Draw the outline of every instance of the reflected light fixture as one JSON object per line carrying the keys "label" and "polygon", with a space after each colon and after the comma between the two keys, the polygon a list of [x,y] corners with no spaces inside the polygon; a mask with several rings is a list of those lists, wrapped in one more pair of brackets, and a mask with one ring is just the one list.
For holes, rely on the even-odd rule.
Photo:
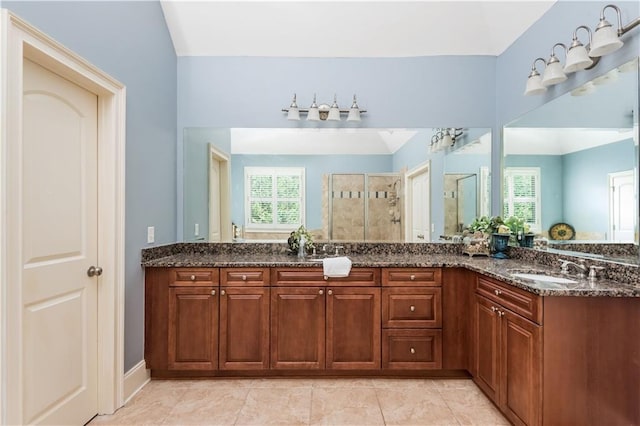
{"label": "reflected light fixture", "polygon": [[[546,92],[546,87],[560,83],[568,79],[566,74],[574,73],[581,70],[591,69],[598,63],[601,56],[614,52],[623,46],[623,41],[619,38],[640,24],[640,17],[635,18],[625,26],[622,25],[621,10],[616,5],[608,4],[601,9],[599,22],[593,34],[589,27],[582,25],[574,29],[572,43],[568,49],[563,43],[555,43],[551,50],[551,56],[547,62],[542,78],[535,67],[536,62],[542,58],[537,58],[534,62],[526,84],[524,95],[538,95]],[[617,31],[605,18],[605,11],[610,8],[614,9],[617,15]],[[579,29],[587,30],[589,37],[589,44],[585,47],[576,36]],[[558,45],[564,47],[566,63],[563,69],[560,62],[555,53],[555,49]],[[589,88],[585,90],[575,90],[581,94],[587,94],[593,90]]]}
{"label": "reflected light fixture", "polygon": [[555,48],[558,46],[562,46],[565,50],[565,55],[566,57],[567,47],[562,43],[555,43],[551,50],[551,55],[549,59],[546,64],[542,79],[542,84],[545,86],[549,86],[557,84],[566,80],[567,77],[563,70],[559,60],[555,54]]}
{"label": "reflected light fixture", "polygon": [[314,94],[312,104],[308,109],[304,108],[299,108],[297,104],[296,94],[294,94],[292,102],[288,108],[283,108],[282,111],[287,113],[287,120],[299,121],[301,118],[301,114],[306,114],[306,121],[342,121],[341,114],[348,114],[346,121],[355,122],[361,121],[360,114],[368,112],[357,105],[356,95],[353,96],[353,102],[350,108],[344,110],[338,106],[337,99],[337,95],[334,95],[333,103],[330,105],[323,103],[318,105],[316,98],[316,94]]}
{"label": "reflected light fixture", "polygon": [[546,66],[546,61],[540,57],[535,59],[532,65],[531,71],[528,78],[524,95],[536,95],[544,93],[547,89],[542,83],[542,79],[539,73],[536,68],[536,63],[541,60]]}
{"label": "reflected light fixture", "polygon": [[452,148],[455,144],[457,139],[463,135],[463,128],[436,128],[434,133],[431,139],[429,149],[430,153],[435,153],[444,150],[448,148]]}

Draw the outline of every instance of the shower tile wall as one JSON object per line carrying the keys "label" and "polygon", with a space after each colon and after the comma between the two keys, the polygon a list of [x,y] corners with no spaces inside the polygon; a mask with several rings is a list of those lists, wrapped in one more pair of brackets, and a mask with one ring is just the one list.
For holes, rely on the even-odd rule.
{"label": "shower tile wall", "polygon": [[[403,201],[399,195],[402,194],[401,180],[399,175],[373,175],[353,174],[334,174],[323,179],[323,234],[328,239],[339,241],[374,241],[378,242],[393,241],[402,241],[403,225],[401,217],[403,209]],[[331,212],[329,208],[329,190],[332,186]],[[365,201],[368,210],[365,214]]]}
{"label": "shower tile wall", "polygon": [[332,228],[332,239],[346,241],[364,241],[365,237],[365,222],[364,211],[365,193],[365,180],[364,175],[352,175],[346,174],[342,175],[334,174],[332,184],[332,210],[331,214]]}
{"label": "shower tile wall", "polygon": [[400,194],[402,194],[400,186],[401,180],[398,175],[368,175],[368,208],[367,241],[376,241],[381,242],[396,241],[400,241],[402,236],[402,227]]}

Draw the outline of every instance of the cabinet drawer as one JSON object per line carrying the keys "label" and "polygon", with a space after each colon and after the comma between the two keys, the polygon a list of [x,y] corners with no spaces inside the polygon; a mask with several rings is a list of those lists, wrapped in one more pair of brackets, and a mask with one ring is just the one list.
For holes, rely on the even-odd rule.
{"label": "cabinet drawer", "polygon": [[271,269],[271,284],[275,286],[321,286],[329,283],[333,286],[347,286],[351,287],[366,286],[380,286],[380,269],[376,268],[352,268],[348,277],[341,277],[337,278],[331,277],[324,277],[322,268],[311,267],[313,268],[275,268]]}
{"label": "cabinet drawer", "polygon": [[442,337],[441,330],[421,330],[383,329],[382,364],[383,369],[442,369]]}
{"label": "cabinet drawer", "polygon": [[412,288],[384,288],[382,294],[383,298],[382,305],[382,320],[383,327],[394,328],[439,328],[442,326],[441,303],[441,288]]}
{"label": "cabinet drawer", "polygon": [[441,286],[442,279],[441,268],[384,268],[382,271],[382,285],[385,286]]}
{"label": "cabinet drawer", "polygon": [[223,286],[268,286],[270,277],[269,268],[220,268],[220,284]]}
{"label": "cabinet drawer", "polygon": [[217,286],[219,279],[219,270],[216,268],[171,268],[169,275],[169,285],[173,287],[178,286],[186,286],[190,287],[203,286]]}
{"label": "cabinet drawer", "polygon": [[539,324],[542,324],[542,298],[536,295],[500,282],[496,280],[483,276],[478,276],[477,283],[477,293],[482,295],[491,300]]}

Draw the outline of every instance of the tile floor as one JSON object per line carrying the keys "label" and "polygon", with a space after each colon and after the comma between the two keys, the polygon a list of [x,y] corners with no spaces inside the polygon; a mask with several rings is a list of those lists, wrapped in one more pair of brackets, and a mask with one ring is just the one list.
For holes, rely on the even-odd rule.
{"label": "tile floor", "polygon": [[253,379],[173,381],[157,380],[151,381],[128,403],[113,415],[96,417],[89,425],[355,425],[510,425],[471,380],[393,379],[319,379]]}

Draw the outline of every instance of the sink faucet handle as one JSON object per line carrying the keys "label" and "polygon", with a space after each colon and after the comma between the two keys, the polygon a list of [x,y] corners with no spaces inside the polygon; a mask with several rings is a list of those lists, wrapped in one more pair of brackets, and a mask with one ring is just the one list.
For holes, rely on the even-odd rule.
{"label": "sink faucet handle", "polygon": [[337,245],[334,247],[335,251],[335,255],[338,256],[340,255],[340,250],[345,248],[343,247],[345,246]]}
{"label": "sink faucet handle", "polygon": [[563,259],[558,259],[558,260],[561,264],[561,272],[564,274],[568,274],[568,266],[571,262],[571,261]]}

